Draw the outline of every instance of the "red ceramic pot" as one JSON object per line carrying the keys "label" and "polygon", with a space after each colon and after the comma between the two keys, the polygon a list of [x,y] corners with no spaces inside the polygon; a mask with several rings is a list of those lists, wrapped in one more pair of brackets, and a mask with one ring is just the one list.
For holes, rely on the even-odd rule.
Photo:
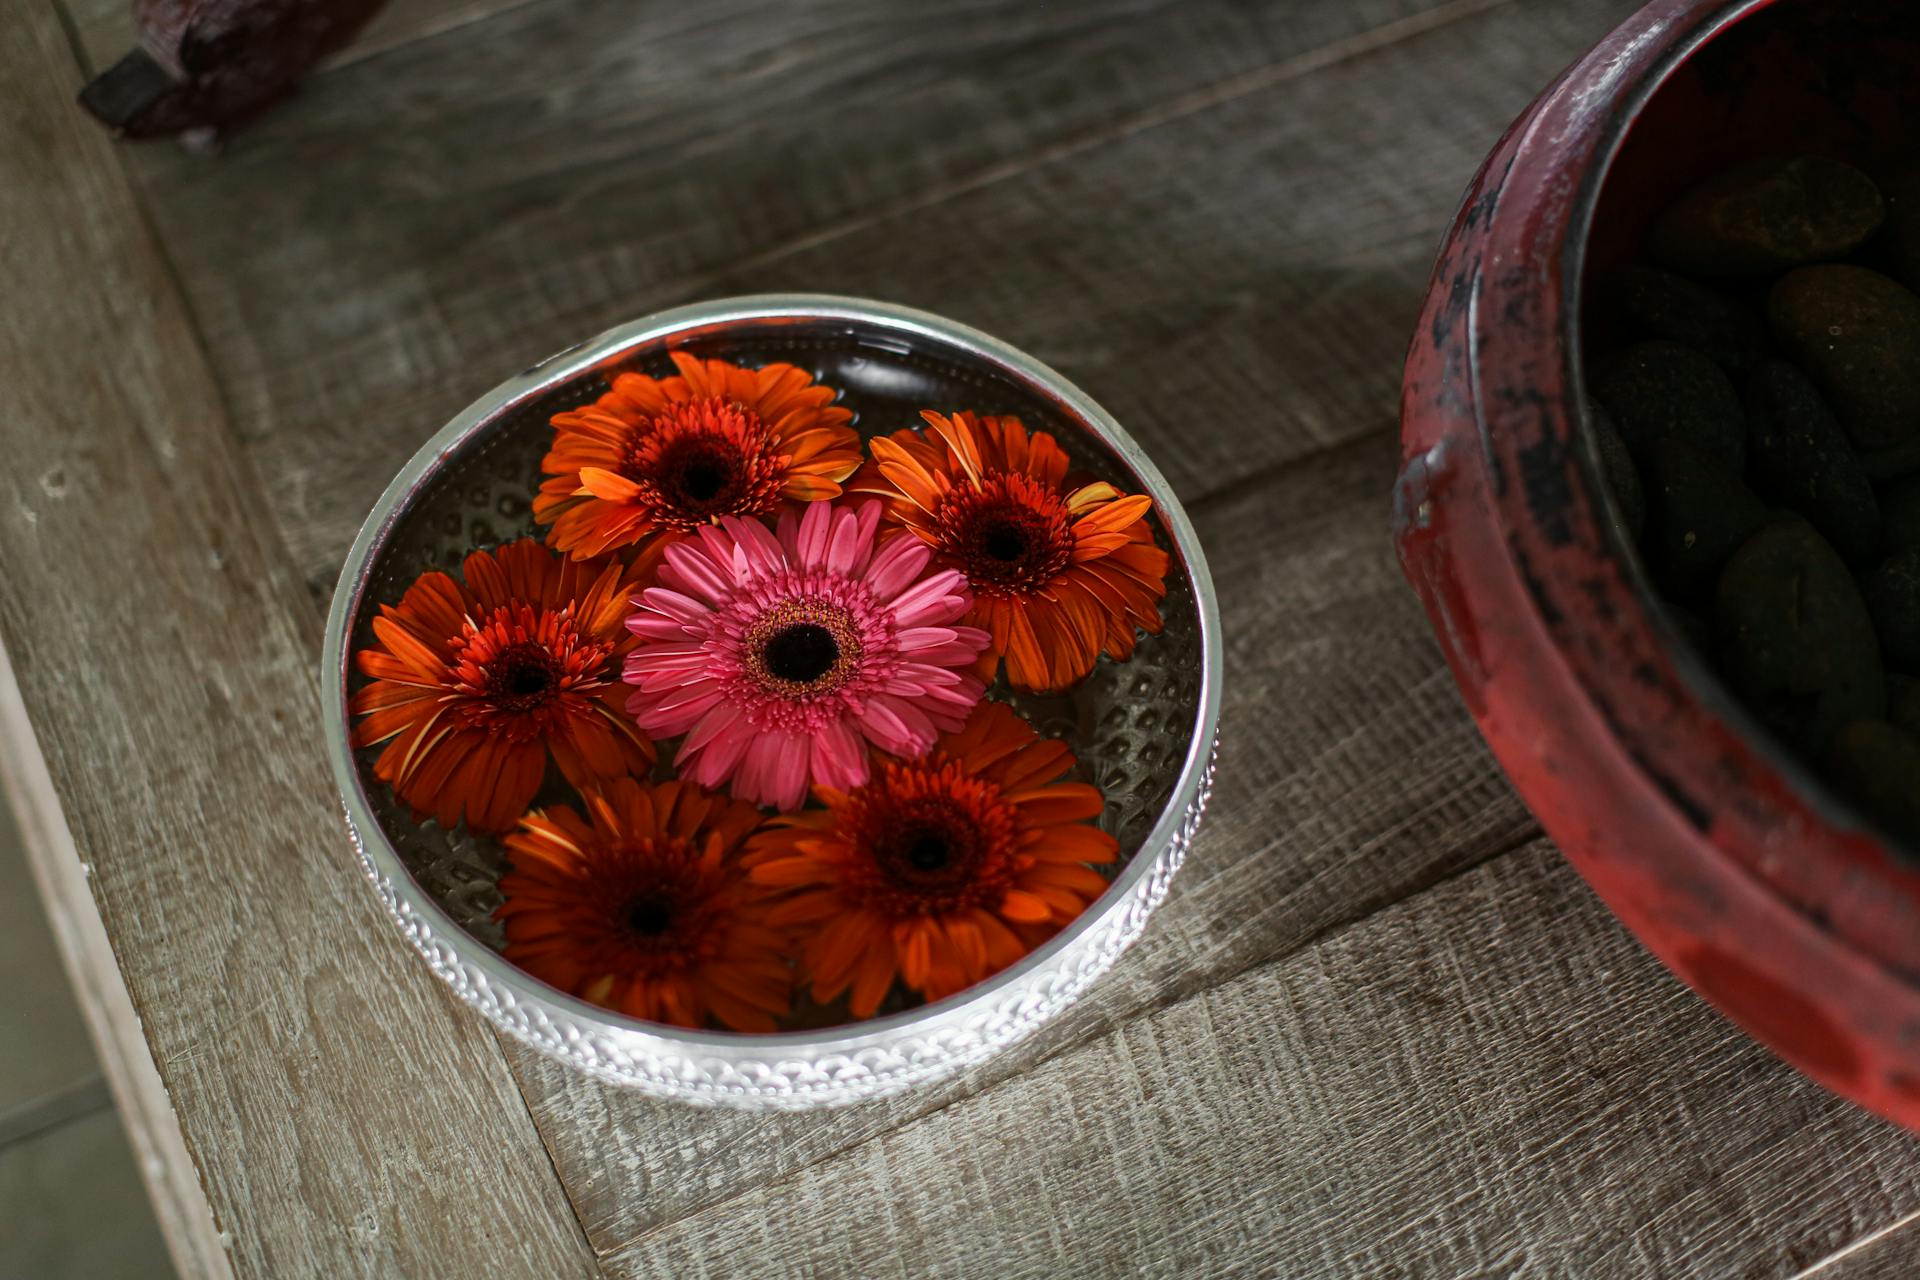
{"label": "red ceramic pot", "polygon": [[1890,856],[1889,842],[1762,734],[1663,618],[1630,550],[1616,539],[1583,414],[1583,343],[1609,340],[1581,321],[1585,283],[1636,257],[1649,217],[1692,179],[1764,150],[1814,150],[1875,168],[1911,140],[1896,125],[1920,119],[1912,68],[1920,63],[1920,28],[1908,0],[1655,0],[1570,69],[1508,130],[1469,190],[1443,250],[1409,355],[1403,394],[1403,467],[1393,501],[1402,568],[1421,597],[1467,704],[1516,787],[1565,854],[1620,918],[1676,973],[1757,1038],[1825,1085],[1909,1127],[1920,1128],[1920,876]]}

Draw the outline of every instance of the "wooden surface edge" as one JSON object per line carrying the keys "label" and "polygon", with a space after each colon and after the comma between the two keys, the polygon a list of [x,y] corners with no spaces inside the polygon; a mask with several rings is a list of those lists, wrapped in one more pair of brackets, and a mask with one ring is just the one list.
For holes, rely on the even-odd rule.
{"label": "wooden surface edge", "polygon": [[87,867],[81,860],[46,763],[27,715],[18,682],[0,637],[0,791],[13,809],[27,860],[68,975],[176,1269],[185,1280],[218,1280],[233,1276],[224,1241],[155,1064],[89,888]]}
{"label": "wooden surface edge", "polygon": [[1916,1210],[1850,1243],[1795,1274],[1791,1280],[1908,1280],[1920,1271],[1920,1210]]}

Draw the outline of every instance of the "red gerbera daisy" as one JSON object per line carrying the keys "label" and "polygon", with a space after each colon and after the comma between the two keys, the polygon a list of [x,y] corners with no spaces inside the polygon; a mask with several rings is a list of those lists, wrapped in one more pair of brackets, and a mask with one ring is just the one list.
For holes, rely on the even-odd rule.
{"label": "red gerbera daisy", "polygon": [[1010,684],[1022,690],[1050,692],[1066,688],[1085,678],[1102,652],[1123,661],[1133,653],[1136,626],[1157,634],[1168,556],[1155,545],[1146,518],[1152,499],[1141,495],[1127,496],[1105,481],[1067,487],[1068,458],[1049,433],[1029,433],[1019,419],[958,413],[951,417],[923,412],[933,437],[908,429],[871,441],[872,460],[849,488],[887,497],[891,514],[937,550],[942,563],[964,572],[976,601],[968,620],[993,635],[987,676],[1004,656]]}
{"label": "red gerbera daisy", "polygon": [[656,557],[643,557],[634,564],[565,561],[531,538],[467,556],[461,583],[441,571],[425,573],[411,585],[397,606],[383,606],[372,624],[377,643],[356,653],[358,668],[373,680],[352,697],[352,712],[363,717],[351,737],[356,748],[388,741],[373,769],[421,819],[430,813],[445,828],[464,818],[475,831],[511,830],[541,785],[550,756],[575,786],[651,768],[653,745],[623,711],[620,661],[634,642],[623,625],[628,599],[650,575]]}
{"label": "red gerbera daisy", "polygon": [[836,393],[793,365],[775,362],[757,370],[672,352],[679,375],[661,379],[634,373],[621,374],[593,405],[554,416],[555,442],[541,464],[546,475],[532,508],[537,521],[551,525],[549,544],[580,559],[659,536],[678,537],[724,516],[757,517],[771,513],[782,499],[805,501],[835,498],[860,461],[860,441],[848,425],[852,412],[833,403]]}
{"label": "red gerbera daisy", "polygon": [[792,974],[782,955],[784,936],[766,923],[766,893],[749,882],[738,854],[743,841],[759,824],[760,814],[752,806],[715,797],[688,783],[672,781],[650,786],[625,777],[583,794],[591,822],[566,805],[527,815],[519,832],[505,840],[512,868],[499,882],[505,901],[496,912],[507,934],[506,957],[543,981],[597,1004],[640,1018],[689,1027],[705,1026],[710,1016],[736,1031],[771,1032],[790,1008]]}
{"label": "red gerbera daisy", "polygon": [[941,738],[921,760],[880,763],[867,784],[847,793],[815,788],[825,808],[774,819],[752,842],[748,860],[756,883],[789,893],[770,913],[771,922],[805,930],[801,953],[816,999],[827,1002],[850,988],[854,1016],[872,1017],[897,976],[910,988],[936,1001],[1012,964],[1034,944],[1071,920],[1109,884],[1091,865],[1113,862],[1119,848],[1114,837],[1089,824],[1105,805],[1097,787],[1058,781],[1076,762],[1065,743],[1042,738],[1004,703],[982,703],[962,730]]}

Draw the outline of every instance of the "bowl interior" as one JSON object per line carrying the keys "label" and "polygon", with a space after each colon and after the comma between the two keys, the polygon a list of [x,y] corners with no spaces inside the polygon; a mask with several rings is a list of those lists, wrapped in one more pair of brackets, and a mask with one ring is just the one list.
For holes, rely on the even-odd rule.
{"label": "bowl interior", "polygon": [[[370,620],[428,569],[455,572],[468,552],[540,533],[529,508],[551,437],[550,416],[593,401],[623,371],[671,376],[670,348],[756,367],[779,360],[799,366],[839,392],[863,438],[919,425],[921,409],[1018,415],[1030,428],[1052,432],[1076,468],[1135,491],[1149,488],[1136,464],[1037,378],[953,337],[876,319],[782,315],[698,325],[616,350],[532,395],[513,400],[473,423],[453,446],[428,465],[373,546],[348,634],[352,650],[372,642]],[[1101,787],[1108,804],[1099,824],[1118,838],[1124,860],[1136,854],[1166,807],[1190,751],[1202,709],[1203,653],[1198,611],[1187,564],[1158,511],[1151,522],[1160,545],[1171,553],[1162,635],[1142,638],[1130,662],[1100,661],[1088,680],[1065,695],[1018,695],[999,681],[987,696],[1013,704],[1041,733],[1065,740],[1079,756],[1075,777]],[[419,888],[474,940],[498,952],[505,939],[493,918],[505,856],[499,840],[416,820],[372,774],[378,747],[355,753],[360,786],[384,835]],[[807,1005],[803,999],[786,1031],[808,1030],[849,1021],[845,1007]],[[574,801],[573,792],[552,769],[537,804]],[[897,991],[880,1011],[884,1015],[919,1003]],[[661,777],[670,770],[671,745],[662,748]],[[1089,907],[1082,920],[1096,916],[1111,895]]]}
{"label": "bowl interior", "polygon": [[1592,304],[1606,295],[1606,282],[1623,268],[1646,260],[1645,243],[1652,219],[1690,185],[1732,164],[1766,155],[1808,153],[1842,159],[1876,176],[1920,168],[1913,132],[1920,113],[1920,8],[1905,0],[1778,0],[1751,10],[1694,52],[1664,80],[1633,121],[1601,184],[1585,250],[1583,354],[1590,358],[1624,340],[1605,307]]}
{"label": "bowl interior", "polygon": [[[1590,378],[1612,352],[1639,335],[1624,329],[1610,301],[1610,283],[1627,267],[1648,262],[1647,241],[1654,218],[1692,184],[1734,164],[1767,155],[1806,153],[1842,159],[1878,177],[1920,169],[1910,130],[1920,117],[1920,8],[1901,0],[1775,0],[1753,6],[1672,68],[1637,113],[1599,183],[1582,255],[1578,355]],[[1638,591],[1659,623],[1678,669],[1703,703],[1737,729],[1811,807],[1840,828],[1870,827],[1882,846],[1903,847],[1838,795],[1743,709],[1703,655],[1696,655],[1668,614],[1635,548],[1609,531]],[[1763,314],[1767,279],[1756,284],[1718,283],[1729,296]],[[1578,420],[1594,475],[1600,474],[1593,444],[1581,415]],[[1890,865],[1875,872],[1890,874],[1911,893],[1912,877]]]}

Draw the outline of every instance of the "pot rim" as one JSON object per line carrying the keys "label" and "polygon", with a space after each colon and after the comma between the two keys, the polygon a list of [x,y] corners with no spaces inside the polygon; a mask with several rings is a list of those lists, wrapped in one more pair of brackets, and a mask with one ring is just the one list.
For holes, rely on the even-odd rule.
{"label": "pot rim", "polygon": [[[1223,656],[1218,606],[1203,550],[1182,505],[1152,460],[1108,412],[1058,372],[989,334],[930,313],[881,301],[822,294],[741,295],[664,309],[612,328],[552,356],[483,394],[427,440],[389,483],[359,530],[343,565],[329,608],[321,660],[325,744],[350,833],[381,895],[398,894],[388,909],[424,952],[429,943],[415,932],[417,922],[484,985],[566,1015],[580,1024],[619,1032],[625,1053],[673,1062],[693,1052],[709,1060],[815,1061],[893,1045],[902,1035],[977,1023],[998,997],[1060,962],[1062,956],[1140,899],[1150,912],[1158,900],[1147,881],[1183,852],[1206,799],[1221,703]],[[349,741],[350,638],[373,565],[418,494],[445,465],[503,416],[567,383],[628,360],[639,353],[738,326],[782,322],[835,322],[919,339],[989,365],[1106,444],[1152,498],[1162,525],[1190,580],[1202,664],[1189,744],[1177,778],[1152,827],[1107,890],[1064,929],[1009,968],[952,996],[893,1014],[828,1029],[759,1034],[685,1029],[649,1022],[586,1002],[536,979],[464,929],[415,881],[375,816]],[[462,988],[461,995],[501,1022],[500,1016]],[[518,1026],[507,1029],[549,1051]]]}

